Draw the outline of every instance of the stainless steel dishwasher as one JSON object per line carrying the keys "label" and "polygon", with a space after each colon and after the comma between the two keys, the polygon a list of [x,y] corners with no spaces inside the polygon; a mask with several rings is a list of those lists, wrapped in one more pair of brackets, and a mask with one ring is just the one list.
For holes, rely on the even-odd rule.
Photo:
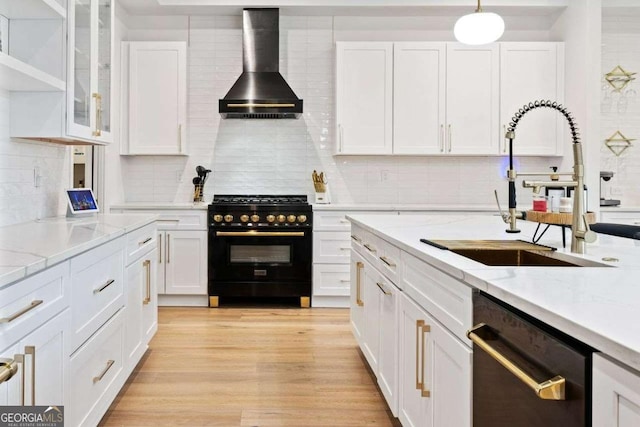
{"label": "stainless steel dishwasher", "polygon": [[591,386],[592,348],[506,304],[480,291],[475,291],[473,296],[474,326],[466,335],[474,342],[473,365],[473,427],[530,427],[545,426],[580,427],[591,426]]}

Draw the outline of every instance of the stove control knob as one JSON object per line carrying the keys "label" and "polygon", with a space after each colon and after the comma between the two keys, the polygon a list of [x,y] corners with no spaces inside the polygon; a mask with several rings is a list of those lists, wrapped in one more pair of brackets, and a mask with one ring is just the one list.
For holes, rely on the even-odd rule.
{"label": "stove control knob", "polygon": [[218,214],[215,214],[213,218],[215,222],[222,222],[223,218],[223,216]]}
{"label": "stove control knob", "polygon": [[302,223],[306,222],[307,218],[306,215],[300,215],[298,217],[297,216],[298,222]]}
{"label": "stove control knob", "polygon": [[241,215],[240,218],[241,222],[246,223],[244,222],[248,222],[249,218],[249,216],[247,215]]}
{"label": "stove control knob", "polygon": [[278,215],[277,219],[279,223],[284,223],[286,219],[285,215]]}
{"label": "stove control knob", "polygon": [[228,222],[232,222],[233,220],[233,216],[231,215],[225,215],[224,218],[225,221]]}
{"label": "stove control knob", "polygon": [[294,215],[290,215],[287,217],[287,221],[290,223],[294,223],[296,220],[296,216]]}
{"label": "stove control knob", "polygon": [[275,216],[273,215],[267,215],[267,217],[266,218],[269,223],[271,223],[275,221]]}
{"label": "stove control knob", "polygon": [[251,221],[254,222],[259,222],[260,218],[259,216],[254,214],[254,215],[251,216]]}

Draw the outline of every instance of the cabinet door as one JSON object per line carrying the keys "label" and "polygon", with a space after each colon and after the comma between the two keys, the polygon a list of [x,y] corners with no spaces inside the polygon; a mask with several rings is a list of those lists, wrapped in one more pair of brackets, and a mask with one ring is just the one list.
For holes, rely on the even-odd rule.
{"label": "cabinet door", "polygon": [[129,42],[129,82],[128,101],[128,145],[123,141],[123,154],[186,154],[185,142],[186,128],[186,42]]}
{"label": "cabinet door", "polygon": [[469,46],[450,42],[447,46],[446,112],[447,122],[445,133],[446,145],[445,152],[449,154],[478,155],[497,154],[499,143],[498,129],[499,117],[499,52],[497,44],[481,46]]}
{"label": "cabinet door", "polygon": [[165,255],[165,294],[188,294],[207,295],[207,231],[175,231],[167,231],[166,236]]}
{"label": "cabinet door", "polygon": [[143,257],[133,262],[127,269],[125,313],[124,350],[125,366],[128,373],[134,368],[146,350],[147,345],[157,329],[157,293],[156,289],[157,271],[157,252],[153,250]]}
{"label": "cabinet door", "polygon": [[102,142],[111,142],[110,124],[111,116],[111,51],[113,35],[112,28],[114,8],[111,0],[68,0],[68,32],[69,52],[73,52],[68,59],[67,112],[67,133],[72,136]]}
{"label": "cabinet door", "polygon": [[364,302],[362,301],[363,291],[363,283],[364,279],[363,274],[364,264],[364,260],[356,251],[352,250],[351,252],[350,271],[350,318],[352,330],[358,344],[362,347],[364,327]]}
{"label": "cabinet door", "polygon": [[65,310],[21,340],[18,347],[25,356],[24,370],[25,380],[25,405],[64,405],[66,401],[65,390],[67,389],[69,352],[67,343],[70,318],[70,310]]}
{"label": "cabinet door", "polygon": [[445,43],[415,42],[394,43],[393,125],[393,154],[436,154],[444,152],[446,52]]}
{"label": "cabinet door", "polygon": [[362,278],[363,280],[361,289],[364,313],[364,326],[362,346],[362,350],[373,372],[377,375],[378,371],[378,366],[380,342],[379,326],[380,308],[380,292],[377,285],[379,281],[379,273],[369,263],[365,261]]}
{"label": "cabinet door", "polygon": [[430,319],[424,311],[403,294],[400,298],[399,307],[399,379],[400,383],[398,415],[403,427],[433,427],[432,413],[433,403],[430,392],[423,384],[426,346],[425,339],[425,326]]}
{"label": "cabinet door", "polygon": [[337,71],[336,82],[337,97],[336,112],[337,123],[336,136],[337,154],[390,154],[392,150],[392,59],[393,44],[386,42],[338,42],[336,47],[337,51],[336,66]]}
{"label": "cabinet door", "polygon": [[379,286],[380,296],[379,334],[380,338],[377,379],[379,387],[382,392],[393,415],[397,417],[398,413],[398,306],[400,291],[392,283],[380,276]]}
{"label": "cabinet door", "polygon": [[599,354],[594,354],[593,361],[593,405],[592,410],[593,426],[600,427],[631,427],[640,425],[640,376],[616,363],[611,361]]}
{"label": "cabinet door", "polygon": [[[508,147],[504,135],[513,116],[524,105],[537,100],[547,100],[556,101],[561,105],[564,101],[564,65],[563,44],[547,42],[536,43],[519,42],[515,43],[500,43],[501,107],[501,154],[508,154]],[[548,108],[542,108],[530,112],[518,123],[513,147],[515,155],[563,155],[563,134],[570,134],[565,119],[558,112]]]}

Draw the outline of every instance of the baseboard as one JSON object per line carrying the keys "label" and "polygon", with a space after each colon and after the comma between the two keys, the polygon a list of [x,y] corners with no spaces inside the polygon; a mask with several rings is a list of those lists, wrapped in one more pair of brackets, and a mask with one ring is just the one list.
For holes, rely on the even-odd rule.
{"label": "baseboard", "polygon": [[312,299],[311,304],[313,308],[349,308],[350,304],[350,296],[313,296]]}
{"label": "baseboard", "polygon": [[158,306],[183,306],[187,307],[191,306],[196,307],[208,307],[208,295],[174,295],[158,294]]}

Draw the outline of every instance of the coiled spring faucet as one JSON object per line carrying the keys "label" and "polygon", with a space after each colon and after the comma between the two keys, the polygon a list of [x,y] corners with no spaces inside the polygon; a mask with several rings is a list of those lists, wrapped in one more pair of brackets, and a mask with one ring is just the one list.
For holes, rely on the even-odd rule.
{"label": "coiled spring faucet", "polygon": [[[518,175],[513,166],[513,142],[517,125],[524,115],[530,111],[539,108],[551,108],[561,113],[569,125],[572,138],[573,154],[574,161],[572,177],[572,181],[523,181],[523,187],[538,189],[542,187],[561,185],[574,188],[572,224],[572,231],[571,252],[585,254],[585,242],[594,242],[596,235],[589,229],[587,221],[583,213],[585,205],[583,190],[584,186],[584,167],[580,135],[574,118],[562,104],[548,100],[540,100],[526,104],[516,112],[510,123],[505,136],[509,142],[509,168],[507,172],[509,195],[509,213],[502,215],[504,221],[510,225],[506,232],[515,233],[519,232],[515,220],[524,218],[524,213],[516,211],[516,199],[515,180]],[[520,174],[524,175],[546,175],[544,174]]]}

